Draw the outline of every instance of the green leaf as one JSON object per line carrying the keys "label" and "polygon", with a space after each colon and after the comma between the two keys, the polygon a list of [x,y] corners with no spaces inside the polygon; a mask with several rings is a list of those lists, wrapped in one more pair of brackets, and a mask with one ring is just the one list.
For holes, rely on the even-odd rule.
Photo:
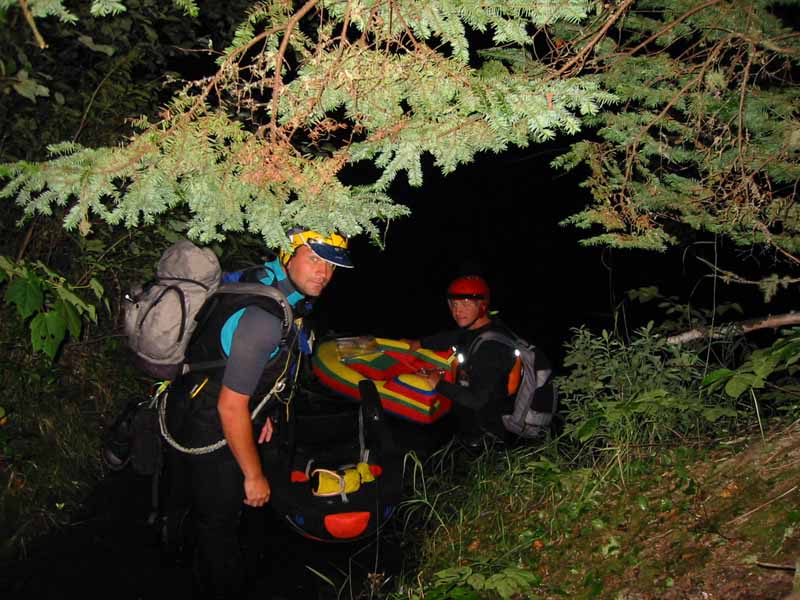
{"label": "green leaf", "polygon": [[761,387],[756,384],[760,381],[755,376],[750,374],[736,373],[727,383],[724,389],[725,393],[730,397],[736,399],[740,397],[745,392],[754,387]]}
{"label": "green leaf", "polygon": [[72,305],[77,310],[79,314],[83,314],[85,312],[90,312],[91,306],[73,292],[61,286],[56,286],[54,289],[59,298],[68,304]]}
{"label": "green leaf", "polygon": [[59,347],[65,336],[66,330],[66,324],[62,316],[56,311],[49,311],[49,312],[37,314],[32,321],[30,325],[32,345],[34,352],[43,351],[53,360]]}
{"label": "green leaf", "polygon": [[479,573],[474,573],[466,578],[466,584],[474,589],[479,591],[484,589],[486,580],[485,576]]}
{"label": "green leaf", "polygon": [[707,407],[702,412],[702,416],[708,421],[712,423],[722,417],[736,417],[738,413],[735,409],[723,407]]}
{"label": "green leaf", "polygon": [[63,301],[63,299],[59,299],[54,308],[57,310],[62,317],[70,334],[73,339],[78,339],[82,328],[82,322],[79,313],[73,305]]}
{"label": "green leaf", "polygon": [[485,589],[489,590],[493,590],[504,599],[510,599],[518,591],[518,587],[515,582],[503,574],[495,574],[486,580]]}
{"label": "green leaf", "polygon": [[627,291],[626,294],[631,300],[636,300],[642,303],[646,303],[661,297],[658,287],[654,286],[650,286],[648,287],[643,287]]}
{"label": "green leaf", "polygon": [[727,379],[734,375],[735,372],[729,369],[723,368],[714,371],[710,373],[702,380],[701,385],[704,387],[712,386],[714,384],[722,380]]}
{"label": "green leaf", "polygon": [[14,274],[17,270],[16,264],[6,257],[0,254],[0,270],[4,271],[7,274]]}
{"label": "green leaf", "polygon": [[18,278],[11,282],[6,290],[5,297],[6,302],[15,304],[18,312],[22,319],[26,319],[34,313],[42,309],[44,301],[44,296],[39,279],[34,275]]}
{"label": "green leaf", "polygon": [[86,306],[86,312],[88,316],[89,319],[94,323],[98,322],[97,321],[96,309],[94,305],[88,304]]}
{"label": "green leaf", "polygon": [[107,56],[111,56],[115,53],[116,49],[112,46],[103,44],[96,44],[90,36],[82,35],[78,37],[78,41],[85,46],[93,51],[106,54]]}
{"label": "green leaf", "polygon": [[600,424],[600,419],[596,417],[597,418],[592,418],[585,421],[578,427],[574,434],[580,442],[585,442],[592,437],[593,437]]}
{"label": "green leaf", "polygon": [[89,284],[91,288],[94,292],[98,300],[101,299],[104,293],[104,288],[96,278],[92,277],[90,280]]}
{"label": "green leaf", "polygon": [[49,97],[49,88],[40,84],[37,80],[28,77],[27,71],[22,70],[17,73],[17,80],[12,86],[17,93],[35,103],[37,96]]}
{"label": "green leaf", "polygon": [[769,377],[775,370],[779,361],[778,357],[764,353],[764,354],[754,355],[752,359],[752,368],[755,375],[763,379]]}
{"label": "green leaf", "polygon": [[467,577],[473,573],[472,568],[468,566],[463,566],[459,567],[454,567],[436,572],[434,576],[438,583],[456,583],[465,581]]}
{"label": "green leaf", "polygon": [[425,592],[424,599],[427,600],[481,600],[481,596],[474,590],[470,588],[461,586],[452,587],[448,586],[439,586]]}

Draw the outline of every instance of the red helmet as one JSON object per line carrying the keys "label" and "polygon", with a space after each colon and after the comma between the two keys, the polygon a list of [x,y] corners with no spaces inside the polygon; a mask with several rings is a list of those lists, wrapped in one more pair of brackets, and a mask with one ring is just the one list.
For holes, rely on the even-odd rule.
{"label": "red helmet", "polygon": [[483,300],[488,306],[490,299],[490,291],[488,285],[484,279],[475,275],[470,275],[457,278],[448,286],[447,295],[447,299],[470,299]]}

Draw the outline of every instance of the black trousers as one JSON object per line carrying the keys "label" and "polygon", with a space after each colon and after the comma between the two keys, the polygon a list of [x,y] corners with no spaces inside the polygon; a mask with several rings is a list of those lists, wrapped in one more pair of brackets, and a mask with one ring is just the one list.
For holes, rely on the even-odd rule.
{"label": "black trousers", "polygon": [[[258,543],[264,539],[264,508],[254,509],[244,505],[244,477],[228,445],[217,450],[206,454],[186,454],[170,448],[167,461],[168,496],[163,503],[167,512],[179,513],[182,506],[190,507],[196,548],[195,570],[196,582],[203,596],[211,598],[227,598],[240,596],[247,582],[248,566],[263,553],[264,547]],[[223,436],[216,407],[208,402],[188,401],[176,386],[168,416],[168,425],[175,438],[183,445],[194,448],[207,446],[220,440]]]}
{"label": "black trousers", "polygon": [[212,597],[234,597],[242,592],[245,580],[244,562],[239,537],[239,531],[244,504],[243,475],[230,450],[225,447],[211,454],[189,457],[190,486],[198,554],[197,573],[201,586]]}

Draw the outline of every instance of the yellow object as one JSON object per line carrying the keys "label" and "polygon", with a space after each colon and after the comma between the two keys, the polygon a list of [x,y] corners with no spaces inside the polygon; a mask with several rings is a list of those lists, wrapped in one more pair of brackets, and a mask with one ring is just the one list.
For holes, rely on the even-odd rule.
{"label": "yellow object", "polygon": [[361,462],[356,467],[358,473],[360,477],[361,482],[366,483],[376,480],[370,469],[369,463]]}
{"label": "yellow object", "polygon": [[349,468],[339,472],[327,469],[315,469],[311,475],[318,475],[318,487],[312,492],[316,496],[334,496],[344,494],[349,494],[358,491],[363,483],[373,482],[375,478],[370,469],[368,464],[361,462],[353,468]]}
{"label": "yellow object", "polygon": [[279,255],[281,263],[285,266],[298,247],[306,244],[312,240],[338,248],[348,249],[348,239],[337,233],[332,233],[327,237],[315,231],[309,230],[305,230],[290,235],[290,251],[280,250]]}

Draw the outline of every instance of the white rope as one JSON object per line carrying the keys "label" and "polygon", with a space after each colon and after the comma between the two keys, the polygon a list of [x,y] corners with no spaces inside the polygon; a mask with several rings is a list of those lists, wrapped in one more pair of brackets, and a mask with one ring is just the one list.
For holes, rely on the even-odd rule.
{"label": "white rope", "polygon": [[[191,448],[182,445],[173,438],[168,431],[166,424],[166,409],[168,394],[168,389],[163,390],[159,389],[156,393],[154,400],[158,405],[159,424],[161,433],[164,438],[172,447],[181,452],[193,455],[202,455],[211,453],[227,445],[227,441],[224,437],[216,442],[207,446]],[[253,411],[251,415],[251,420],[255,419],[271,397],[276,394],[280,393],[285,387],[285,379],[281,378],[275,382],[272,388],[262,399]],[[163,398],[159,403],[158,398],[163,391]]]}

